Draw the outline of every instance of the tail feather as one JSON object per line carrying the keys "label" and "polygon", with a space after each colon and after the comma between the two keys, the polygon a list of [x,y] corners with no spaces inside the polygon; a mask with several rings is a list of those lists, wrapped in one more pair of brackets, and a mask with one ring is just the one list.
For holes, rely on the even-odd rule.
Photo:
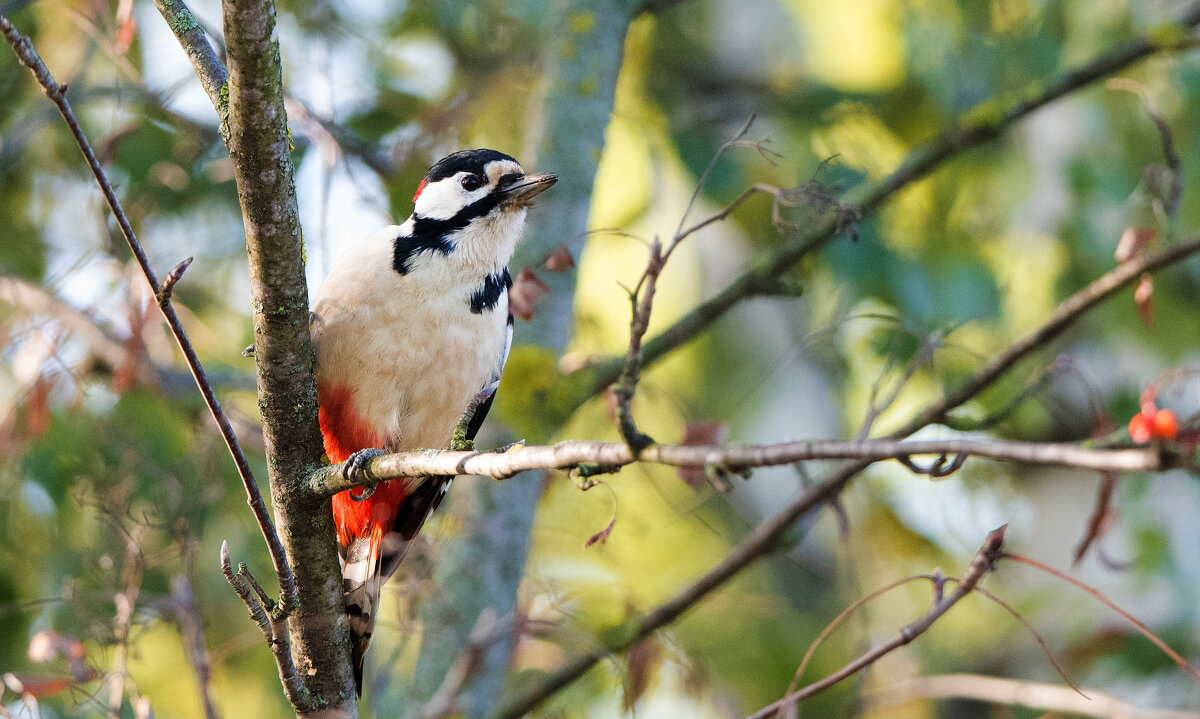
{"label": "tail feather", "polygon": [[391,522],[391,531],[386,531],[378,524],[372,524],[364,534],[355,538],[341,551],[343,582],[346,609],[352,641],[352,655],[357,694],[361,697],[363,677],[364,658],[370,643],[377,618],[382,586],[398,567],[428,516],[435,510],[449,487],[451,477],[431,477],[404,499]]}
{"label": "tail feather", "polygon": [[381,577],[379,572],[381,533],[376,529],[359,538],[346,548],[343,564],[343,586],[347,616],[352,639],[352,655],[357,695],[361,697],[364,656],[368,648],[376,621],[381,586],[386,577]]}

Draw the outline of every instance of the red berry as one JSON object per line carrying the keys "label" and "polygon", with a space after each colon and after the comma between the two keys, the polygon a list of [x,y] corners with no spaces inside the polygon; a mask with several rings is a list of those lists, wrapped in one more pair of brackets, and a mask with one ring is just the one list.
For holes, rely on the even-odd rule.
{"label": "red berry", "polygon": [[1179,428],[1178,420],[1174,412],[1170,410],[1161,410],[1156,413],[1153,422],[1153,434],[1155,438],[1165,440],[1173,440],[1177,437]]}
{"label": "red berry", "polygon": [[1133,416],[1129,423],[1129,432],[1132,439],[1136,444],[1144,444],[1149,442],[1154,436],[1154,420],[1144,413],[1138,413]]}

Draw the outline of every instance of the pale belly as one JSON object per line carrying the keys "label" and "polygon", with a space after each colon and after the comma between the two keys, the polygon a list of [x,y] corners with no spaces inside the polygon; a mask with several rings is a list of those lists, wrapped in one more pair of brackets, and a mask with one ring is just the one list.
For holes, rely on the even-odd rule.
{"label": "pale belly", "polygon": [[386,440],[383,448],[392,451],[447,447],[458,420],[478,391],[488,382],[499,363],[505,337],[506,312],[501,308],[476,315],[469,312],[464,302],[460,307],[443,297],[437,304],[416,306],[406,302],[402,308],[377,307],[352,311],[330,300],[318,303],[313,331],[317,352],[317,382],[323,387],[349,387],[356,415]]}

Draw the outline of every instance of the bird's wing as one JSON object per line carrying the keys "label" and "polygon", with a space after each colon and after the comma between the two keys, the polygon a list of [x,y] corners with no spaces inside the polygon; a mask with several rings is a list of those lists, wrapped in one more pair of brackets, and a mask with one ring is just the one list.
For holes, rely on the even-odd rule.
{"label": "bird's wing", "polygon": [[[437,509],[449,488],[453,478],[449,476],[430,477],[409,495],[400,507],[392,530],[382,541],[379,576],[384,580],[394,573],[402,560],[410,543],[417,535],[428,517]],[[461,419],[459,424],[466,423],[465,439],[473,441],[491,408],[511,347],[513,332],[513,318],[510,313],[505,329],[505,338],[497,364],[487,382],[476,395]]]}

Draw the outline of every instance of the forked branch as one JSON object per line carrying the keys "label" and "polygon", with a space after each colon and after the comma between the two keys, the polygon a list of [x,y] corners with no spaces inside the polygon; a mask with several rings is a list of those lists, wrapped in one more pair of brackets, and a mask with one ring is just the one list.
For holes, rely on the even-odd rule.
{"label": "forked branch", "polygon": [[767,719],[783,709],[829,688],[869,666],[893,651],[910,643],[926,631],[953,606],[973,591],[978,582],[988,573],[994,569],[996,561],[1001,556],[1006,527],[1002,526],[990,533],[961,578],[957,580],[953,591],[946,595],[944,589],[947,579],[935,573],[934,592],[934,602],[928,611],[918,619],[902,628],[894,638],[873,648],[832,674],[785,696],[750,715],[746,719]]}

